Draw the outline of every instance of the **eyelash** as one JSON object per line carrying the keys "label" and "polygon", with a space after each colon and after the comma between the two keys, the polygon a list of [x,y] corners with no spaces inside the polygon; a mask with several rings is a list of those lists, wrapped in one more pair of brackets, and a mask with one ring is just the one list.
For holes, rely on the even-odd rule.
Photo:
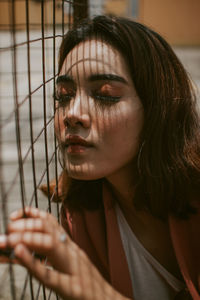
{"label": "eyelash", "polygon": [[54,100],[59,102],[61,104],[68,103],[66,102],[70,101],[73,96],[72,95],[68,95],[67,94],[63,95],[56,95],[54,96]]}
{"label": "eyelash", "polygon": [[109,95],[105,96],[97,95],[93,94],[92,97],[98,101],[99,101],[100,105],[101,103],[104,104],[112,104],[117,103],[120,99],[122,97],[117,96],[113,97],[115,96],[107,96]]}
{"label": "eyelash", "polygon": [[[107,95],[108,96],[102,96],[98,94],[92,93],[92,95],[90,95],[100,103],[98,104],[106,105],[110,105],[119,102],[121,98],[120,96],[115,96],[115,97]],[[61,104],[65,104],[71,100],[75,95],[70,95],[64,94],[66,95],[56,95],[54,96],[54,100],[59,102]]]}

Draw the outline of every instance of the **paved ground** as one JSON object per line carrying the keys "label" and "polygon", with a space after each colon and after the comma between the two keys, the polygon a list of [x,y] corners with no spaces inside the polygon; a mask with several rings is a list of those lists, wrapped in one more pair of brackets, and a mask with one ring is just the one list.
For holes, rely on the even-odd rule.
{"label": "paved ground", "polygon": [[[7,209],[8,213],[21,206],[20,177],[18,166],[18,154],[16,144],[15,114],[13,114],[15,107],[13,99],[13,83],[12,74],[14,70],[12,68],[12,58],[11,51],[0,52],[0,101],[1,147],[1,156],[3,160],[3,165],[1,169],[1,176],[3,176],[3,187],[7,196]],[[29,204],[32,197],[34,202],[34,191],[32,171],[32,164],[30,146],[30,135],[29,102],[26,98],[28,91],[27,58],[27,49],[25,44],[17,48],[17,90],[19,103],[22,103],[19,110],[20,120],[19,124],[20,128],[21,139],[22,157],[26,157],[23,161],[25,197],[26,203]],[[191,76],[196,89],[200,88],[200,48],[194,48],[188,47],[180,48],[173,48]],[[31,91],[33,91],[43,83],[41,42],[36,42],[31,44]],[[42,102],[44,90],[42,86],[37,92],[34,92],[31,98],[33,123],[33,129],[34,139],[36,139],[44,125],[44,111]],[[42,182],[46,182],[46,174],[42,177],[46,168],[44,142],[44,131],[34,144],[35,168],[37,183],[41,180]],[[12,299],[10,289],[10,284],[9,265],[0,266],[0,299]],[[53,55],[52,40],[50,39],[45,42],[45,76],[46,80],[53,78],[53,70],[52,57]],[[21,296],[25,279],[26,273],[21,267],[14,267],[15,279],[15,283],[17,295],[17,299],[22,299]],[[47,120],[50,120],[53,110],[52,94],[53,90],[53,82],[51,79],[45,87],[47,96],[46,103]],[[47,127],[48,145],[49,160],[54,153],[53,130],[53,122],[51,121]],[[5,32],[0,35],[1,41],[1,47],[9,46],[12,42],[11,37]],[[38,191],[39,201],[39,207],[45,209],[47,206],[47,201]],[[27,41],[25,33],[21,32],[17,35],[17,42]],[[3,221],[4,217],[1,208],[0,213],[0,232],[4,231]],[[54,161],[49,165],[50,174],[50,178],[54,178]],[[36,39],[42,35],[37,31],[31,31],[31,39]],[[30,299],[29,288],[29,282],[28,287],[23,299]],[[38,285],[36,282],[35,287],[35,296],[37,293]],[[56,44],[60,44],[60,38],[56,38]],[[43,299],[42,290],[38,299]],[[51,36],[51,31],[46,34]],[[51,299],[56,298],[52,295]]]}

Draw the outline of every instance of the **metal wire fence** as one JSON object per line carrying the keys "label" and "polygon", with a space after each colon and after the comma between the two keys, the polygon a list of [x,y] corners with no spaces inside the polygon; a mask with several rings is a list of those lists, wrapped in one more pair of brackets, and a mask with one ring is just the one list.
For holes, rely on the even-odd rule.
{"label": "metal wire fence", "polygon": [[[0,1],[1,9],[5,18],[1,21],[0,30],[0,91],[0,184],[1,188],[0,233],[5,233],[7,225],[9,213],[15,209],[29,205],[41,208],[54,213],[59,218],[59,204],[53,205],[49,195],[48,200],[37,190],[42,183],[46,183],[49,189],[49,181],[54,178],[58,179],[57,145],[53,129],[53,117],[55,109],[52,98],[55,88],[55,81],[57,70],[57,50],[65,32],[71,27],[73,23],[88,15],[88,1],[49,0],[43,1],[11,0],[9,1]],[[37,282],[21,267],[10,264],[1,264],[0,271],[0,299],[59,299],[56,295]]]}

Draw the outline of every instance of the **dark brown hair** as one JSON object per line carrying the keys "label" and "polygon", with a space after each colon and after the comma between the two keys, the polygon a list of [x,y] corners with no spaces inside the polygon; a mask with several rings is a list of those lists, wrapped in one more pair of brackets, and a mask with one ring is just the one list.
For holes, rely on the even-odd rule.
{"label": "dark brown hair", "polygon": [[[69,31],[64,38],[60,48],[59,61],[59,72],[67,55],[78,43],[91,38],[97,38],[110,44],[118,50],[126,60],[138,95],[143,105],[145,121],[141,135],[141,146],[137,158],[138,162],[137,166],[138,178],[135,196],[133,200],[136,207],[146,207],[154,215],[164,219],[170,212],[181,218],[186,218],[194,210],[191,203],[192,197],[192,191],[199,190],[200,180],[200,128],[198,116],[196,109],[196,99],[188,76],[182,65],[167,42],[158,34],[144,25],[125,18],[100,16],[90,20],[86,20],[77,27]],[[88,182],[72,180],[71,188],[65,202],[69,207],[76,209],[83,207],[93,209],[99,205],[100,197],[94,197],[95,193],[99,195],[100,191],[101,181]],[[80,189],[89,190],[87,185],[91,186],[90,197],[85,196],[86,202],[75,195],[80,195]]]}

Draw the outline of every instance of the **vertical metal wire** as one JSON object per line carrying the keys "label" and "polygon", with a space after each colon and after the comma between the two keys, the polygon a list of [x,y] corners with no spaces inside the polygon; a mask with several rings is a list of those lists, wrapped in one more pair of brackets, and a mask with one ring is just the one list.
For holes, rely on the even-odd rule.
{"label": "vertical metal wire", "polygon": [[62,35],[64,38],[64,0],[62,0]]}
{"label": "vertical metal wire", "polygon": [[[34,150],[33,135],[33,129],[32,110],[32,104],[31,85],[31,77],[30,58],[30,42],[29,23],[29,2],[30,1],[26,0],[26,28],[27,48],[27,62],[28,80],[28,84],[29,104],[29,115],[30,129],[31,147],[32,167],[33,180],[34,190],[35,206],[38,207],[37,187],[36,181],[35,162]],[[34,298],[33,289],[32,276],[29,276],[29,283],[31,299],[33,300]]]}
{"label": "vertical metal wire", "polygon": [[[7,224],[7,214],[8,216],[7,207],[7,203],[6,198],[7,200],[5,189],[4,183],[5,184],[4,180],[3,167],[2,150],[2,132],[0,129],[0,192],[2,205],[3,223],[3,230],[0,230],[0,233],[4,233],[6,232]],[[1,109],[0,111],[0,120],[2,120]]]}
{"label": "vertical metal wire", "polygon": [[[19,113],[18,97],[17,82],[17,67],[16,46],[16,40],[15,23],[16,25],[15,18],[15,0],[12,0],[11,5],[11,31],[13,48],[12,49],[12,58],[13,88],[14,100],[15,114],[15,118],[16,140],[17,148],[18,160],[20,181],[21,195],[21,203],[24,210],[25,204],[25,195],[24,178],[24,174],[22,157],[21,146],[21,137],[20,132]],[[15,288],[15,281],[13,269],[13,268],[10,262],[9,266],[10,280],[10,284],[12,299],[14,300],[16,299]]]}
{"label": "vertical metal wire", "polygon": [[45,80],[46,82],[45,69],[45,52],[44,25],[44,1],[41,1],[41,22],[42,40],[42,64],[43,82],[43,108],[44,126],[44,132],[45,150],[46,169],[47,182],[48,200],[48,208],[49,212],[51,212],[50,193],[49,182],[49,173],[48,154],[48,150],[47,135],[46,116],[46,87]]}
{"label": "vertical metal wire", "polygon": [[[46,71],[45,64],[45,35],[44,16],[44,1],[41,1],[41,21],[42,41],[42,63],[43,83],[43,107],[44,127],[44,132],[45,150],[46,170],[47,181],[48,199],[48,210],[51,214],[50,192],[50,190],[49,183],[50,183],[49,176],[49,168],[48,151],[47,132],[47,125],[46,118],[47,120],[46,111],[46,76],[45,69]],[[46,286],[42,285],[43,297],[44,300],[46,300],[46,292],[45,287]]]}
{"label": "vertical metal wire", "polygon": [[31,299],[34,299],[34,295],[33,286],[32,275],[30,275],[30,280],[29,281],[30,287]]}
{"label": "vertical metal wire", "polygon": [[35,300],[38,300],[40,292],[41,286],[41,285],[40,283],[37,291]]}
{"label": "vertical metal wire", "polygon": [[[28,273],[28,271],[25,279],[24,284],[20,298],[20,300],[24,300],[27,286],[28,282],[28,281],[30,277]],[[31,294],[31,299],[34,299],[32,292]]]}
{"label": "vertical metal wire", "polygon": [[68,28],[71,29],[72,21],[72,5],[70,1],[69,5],[68,16]]}
{"label": "vertical metal wire", "polygon": [[11,30],[13,47],[12,50],[12,59],[13,87],[14,97],[15,117],[16,138],[17,148],[18,159],[19,171],[20,180],[21,196],[21,203],[24,210],[25,205],[25,201],[26,197],[25,196],[24,175],[23,164],[21,146],[21,140],[19,116],[18,92],[17,85],[17,67],[16,46],[16,42],[15,21],[15,0],[12,0],[11,17]]}
{"label": "vertical metal wire", "polygon": [[46,300],[46,289],[44,285],[42,285],[43,295],[43,299]]}
{"label": "vertical metal wire", "polygon": [[[56,22],[56,4],[55,0],[53,0],[53,95],[55,95],[56,86],[55,86],[56,68],[56,37],[55,39],[56,31],[56,26],[55,28]],[[54,142],[55,160],[55,170],[56,188],[56,195],[58,195],[58,173],[57,156],[57,143],[55,133],[54,131]],[[59,205],[57,202],[57,218],[58,222],[60,222]],[[55,115],[56,108],[55,105],[55,100],[53,103],[54,115]]]}
{"label": "vertical metal wire", "polygon": [[36,182],[35,162],[34,149],[33,127],[32,112],[32,104],[31,85],[31,77],[30,58],[30,42],[29,23],[29,2],[30,1],[26,0],[26,26],[27,46],[27,62],[28,80],[28,84],[29,104],[29,114],[30,130],[31,146],[32,166],[33,181],[34,189],[35,206],[38,207],[37,185]]}

